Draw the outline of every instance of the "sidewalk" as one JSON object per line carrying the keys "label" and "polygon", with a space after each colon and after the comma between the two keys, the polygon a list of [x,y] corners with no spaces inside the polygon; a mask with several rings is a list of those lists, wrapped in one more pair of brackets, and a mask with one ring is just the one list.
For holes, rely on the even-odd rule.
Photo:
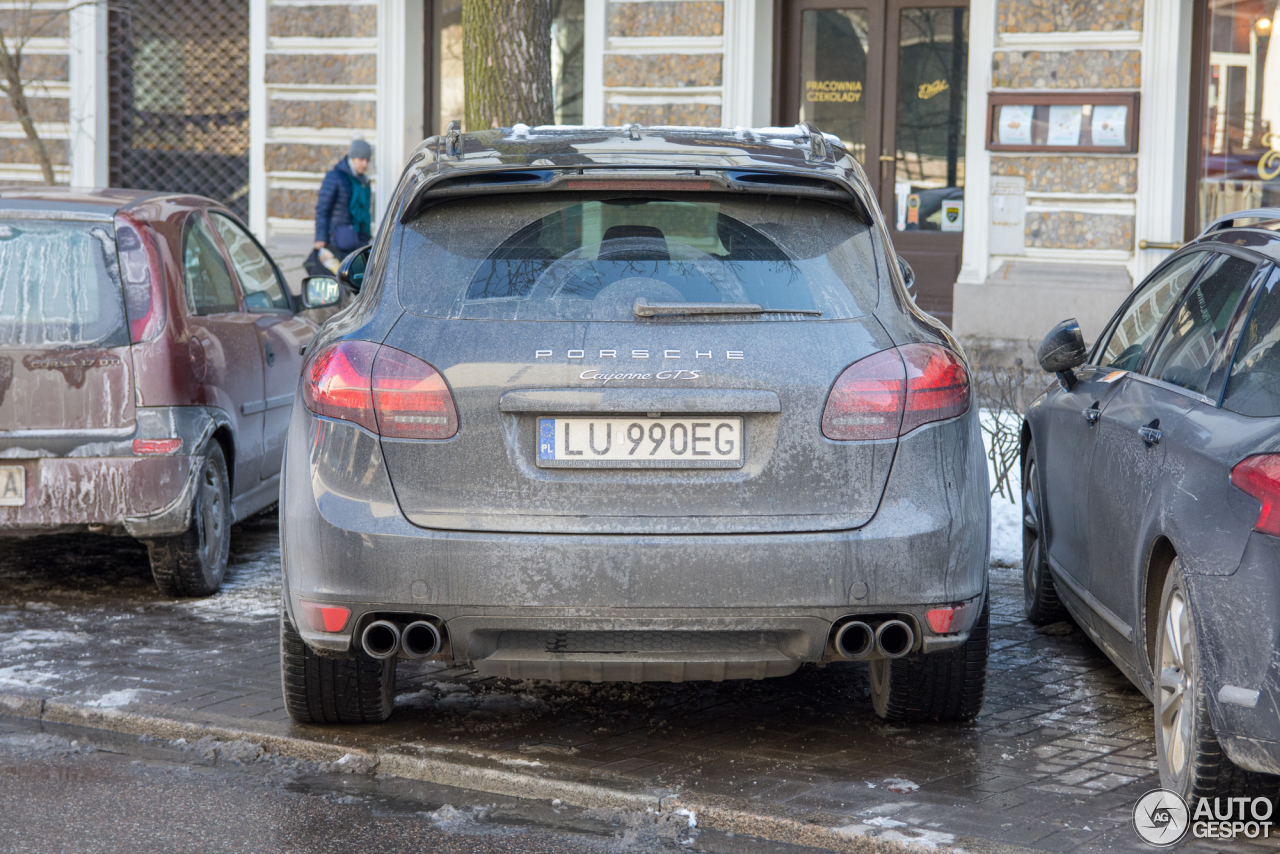
{"label": "sidewalk", "polygon": [[[0,556],[0,712],[172,738],[210,734],[256,741],[282,753],[331,761],[349,753],[376,770],[481,791],[627,809],[692,809],[703,826],[850,851],[901,850],[905,842],[974,851],[1147,852],[1129,824],[1137,798],[1155,786],[1150,705],[1079,631],[1063,624],[1038,632],[1021,618],[1020,571],[993,569],[992,668],[984,714],[971,726],[901,726],[884,724],[872,714],[865,665],[804,668],[792,677],[754,682],[659,684],[554,684],[483,678],[467,668],[400,663],[396,712],[388,724],[364,727],[304,728],[288,722],[279,688],[277,538],[274,515],[237,526],[228,583],[221,594],[208,600],[164,601],[151,586],[144,551],[127,541],[89,538],[38,539]],[[1262,851],[1257,843],[1211,850]]]}

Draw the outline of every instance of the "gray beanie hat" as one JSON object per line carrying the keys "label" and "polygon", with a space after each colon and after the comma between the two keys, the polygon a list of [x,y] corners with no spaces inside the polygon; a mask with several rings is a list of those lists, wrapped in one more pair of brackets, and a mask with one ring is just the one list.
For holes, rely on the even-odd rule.
{"label": "gray beanie hat", "polygon": [[350,158],[363,159],[367,160],[372,158],[372,149],[369,143],[360,137],[352,140],[349,148],[348,155]]}

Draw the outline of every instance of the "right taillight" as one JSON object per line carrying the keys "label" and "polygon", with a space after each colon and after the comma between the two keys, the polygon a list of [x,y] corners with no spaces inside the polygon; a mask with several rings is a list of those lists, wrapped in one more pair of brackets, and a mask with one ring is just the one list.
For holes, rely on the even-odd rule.
{"label": "right taillight", "polygon": [[912,344],[879,352],[855,363],[843,371],[830,392],[823,415],[822,432],[827,438],[835,440],[867,440],[896,438],[930,422],[945,420],[963,414],[969,408],[969,383],[967,373],[956,354],[940,345]]}
{"label": "right taillight", "polygon": [[354,422],[377,434],[390,438],[413,439],[446,439],[456,434],[458,422],[456,410],[451,394],[442,376],[428,363],[402,351],[370,342],[353,340],[338,342],[323,349],[309,362],[303,386],[303,399],[307,408],[319,415]]}
{"label": "right taillight", "polygon": [[1280,454],[1266,454],[1247,457],[1231,470],[1230,480],[1233,485],[1261,502],[1261,508],[1253,530],[1280,537]]}

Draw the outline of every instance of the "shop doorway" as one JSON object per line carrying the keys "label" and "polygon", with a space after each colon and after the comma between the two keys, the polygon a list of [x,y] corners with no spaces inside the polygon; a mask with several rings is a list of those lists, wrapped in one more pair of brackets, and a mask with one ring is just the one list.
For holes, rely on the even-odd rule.
{"label": "shop doorway", "polygon": [[865,169],[890,226],[896,249],[915,270],[917,305],[945,322],[951,323],[953,287],[960,270],[964,223],[965,113],[968,49],[968,0],[784,0],[777,25],[780,78],[776,120],[783,125],[808,120],[822,130],[839,136]]}

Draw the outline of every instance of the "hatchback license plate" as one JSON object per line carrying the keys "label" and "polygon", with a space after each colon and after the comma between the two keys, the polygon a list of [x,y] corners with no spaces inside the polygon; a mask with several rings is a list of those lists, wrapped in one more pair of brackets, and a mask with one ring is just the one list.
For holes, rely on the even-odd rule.
{"label": "hatchback license plate", "polygon": [[0,466],[0,506],[23,506],[25,502],[25,469],[20,466]]}
{"label": "hatchback license plate", "polygon": [[538,465],[542,467],[666,468],[740,468],[743,464],[742,418],[722,416],[644,418],[623,417],[563,418],[542,417],[538,419]]}

